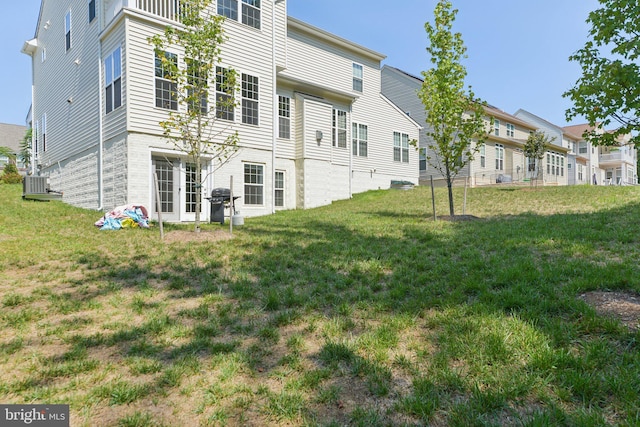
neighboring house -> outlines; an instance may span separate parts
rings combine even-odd
[[[523,151],[524,145],[530,133],[535,131],[537,127],[512,115],[491,106],[485,107],[487,127],[490,131],[485,144],[481,146],[473,161],[468,164],[458,175],[459,179],[469,179],[469,184],[475,186],[508,183],[524,183],[536,178],[549,185],[567,185],[566,165],[568,148],[558,147],[546,153],[543,164],[536,164],[525,157]],[[424,107],[417,95],[424,80],[396,68],[385,65],[382,70],[383,93],[419,123],[425,123],[426,117]],[[427,129],[423,129],[420,133],[419,145],[420,155],[420,180],[423,184],[432,177],[436,180],[444,179],[439,171],[429,163],[435,161],[433,153],[427,151],[428,142]]]
[[[593,146],[582,138],[582,135],[595,129],[587,124],[580,124],[562,128],[566,131],[576,135],[580,135],[579,149],[580,153],[586,151],[593,161],[589,169],[590,179],[593,184],[615,185],[636,185],[638,182],[637,169],[637,151],[633,145],[629,143],[629,136],[620,138],[618,146]],[[600,128],[598,132],[604,132]]]
[[[418,154],[409,149],[409,141],[417,139],[420,126],[381,94],[380,64],[385,56],[287,16],[286,0],[261,1],[239,0],[218,0],[211,11],[228,17],[224,27],[228,39],[222,47],[222,68],[235,68],[243,88],[236,93],[238,108],[215,112],[215,99],[226,95],[213,80],[207,106],[220,117],[214,131],[238,130],[239,150],[231,160],[219,169],[209,162],[203,170],[210,175],[202,191],[206,197],[213,188],[228,187],[233,176],[235,193],[241,195],[236,207],[248,216],[269,214],[278,209],[312,208],[371,189],[389,188],[392,180],[418,181]],[[43,0],[34,40],[27,41],[22,50],[33,58],[33,95],[32,118],[37,171],[50,177],[51,186],[64,192],[64,201],[78,206],[103,210],[127,203],[142,203],[156,210],[153,182],[154,171],[158,175],[163,218],[173,221],[189,221],[195,219],[195,190],[193,165],[163,137],[159,122],[178,106],[171,99],[171,85],[164,78],[147,37],[161,33],[167,25],[176,25],[178,0]],[[186,62],[182,51],[170,48],[166,53],[180,64]],[[208,215],[209,206],[205,203],[202,210]]]
[[[13,153],[17,156],[20,150],[20,145],[25,136],[27,128],[25,126],[0,123],[0,147],[6,147],[12,150]],[[0,172],[4,169],[5,165],[9,163],[9,158],[5,156],[0,155]],[[16,164],[21,171],[24,171],[24,165],[18,160]]]
[[[573,134],[568,130],[552,123],[524,109],[520,109],[513,114],[518,118],[535,126],[540,131],[544,133],[549,139],[554,139],[550,144],[554,147],[559,147],[563,149],[562,151],[568,150],[566,156],[566,173],[567,177],[566,184],[571,185],[589,184],[592,181],[590,171],[592,165],[597,165],[597,158],[594,159],[591,153],[591,146],[584,141],[581,136]],[[548,154],[550,155],[556,151],[552,147]],[[545,158],[546,163],[552,163],[552,159],[548,160]]]

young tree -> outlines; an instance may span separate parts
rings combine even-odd
[[[31,158],[32,136],[32,128],[28,128],[23,139],[20,143],[20,150],[18,156],[19,161],[23,163],[26,169],[28,169],[31,163]]]
[[[211,0],[180,0],[179,18],[182,26],[167,26],[163,34],[152,37],[148,40],[155,48],[156,56],[160,62],[164,78],[170,81],[171,98],[177,103],[177,111],[168,112],[168,118],[160,123],[164,136],[174,144],[175,148],[186,154],[194,166],[196,191],[195,210],[195,231],[200,233],[200,217],[202,201],[202,185],[207,176],[202,173],[202,167],[210,158],[219,166],[229,160],[237,148],[238,134],[227,126],[222,128],[214,127],[217,118],[224,117],[235,106],[236,74],[232,69],[216,68],[216,64],[221,64],[221,47],[226,39],[223,28],[224,17],[210,13]],[[221,92],[216,98],[215,107],[211,113],[208,99],[211,81],[220,86]],[[179,48],[184,54],[184,64],[179,64],[175,57],[164,53],[169,46]]]
[[[535,172],[536,185],[539,175],[539,169],[545,154],[548,145],[552,143],[556,138],[550,138],[544,133],[540,131],[536,131],[531,133],[524,145],[524,153],[527,159],[535,159],[534,170],[529,169],[529,172]]]
[[[11,163],[15,162],[16,156],[14,152],[8,147],[2,146],[0,146],[0,156],[6,157],[9,159],[9,163]]]
[[[587,22],[591,24],[590,36],[592,40],[587,41],[584,47],[568,58],[580,64],[583,74],[571,89],[563,95],[573,100],[574,106],[566,111],[567,121],[579,115],[584,116],[594,130],[585,135],[586,139],[595,145],[618,145],[618,136],[632,134],[631,143],[640,146],[640,69],[638,61],[640,57],[640,21],[638,17],[640,6],[639,0],[598,0],[603,7],[590,13]],[[608,128],[612,123],[618,128],[612,132],[598,132],[597,128]]]
[[[428,154],[432,153],[434,158],[428,155],[428,162],[441,173],[446,180],[448,189],[450,216],[454,216],[453,194],[452,187],[454,178],[472,160],[487,136],[484,114],[483,102],[475,96],[470,87],[465,92],[464,81],[467,74],[466,69],[460,62],[465,56],[466,49],[460,33],[452,33],[452,25],[458,10],[452,10],[452,3],[447,0],[439,0],[434,12],[434,24],[427,22],[425,28],[431,44],[426,50],[431,56],[432,68],[422,73],[424,81],[418,94],[425,108],[428,140]]]

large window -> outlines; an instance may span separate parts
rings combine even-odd
[[[264,205],[264,166],[255,164],[244,164],[244,203],[247,205]]]
[[[547,174],[550,175],[560,176],[564,176],[564,171],[565,161],[564,156],[554,152],[550,152],[546,154],[547,166]]]
[[[359,92],[363,92],[363,66],[359,64],[353,63],[353,90]]]
[[[67,52],[71,47],[71,11],[68,11],[65,17],[65,45]]]
[[[155,80],[156,102],[156,107],[178,111],[177,92],[177,84],[170,80],[173,67],[177,67],[177,56],[178,55],[166,52],[159,53],[156,53],[155,60]]]
[[[352,123],[352,151],[354,156],[367,157],[368,155],[368,127],[362,124]]]
[[[259,88],[258,77],[257,77],[242,73],[242,122],[246,124],[259,125]]]
[[[480,159],[480,166],[481,168],[485,168],[486,166],[486,145],[484,144],[482,144],[479,149]]]
[[[234,120],[233,88],[230,83],[227,74],[230,70],[220,67],[216,67],[216,117],[223,120],[235,121]]]
[[[185,193],[185,207],[187,213],[196,213],[197,197],[197,192],[200,191],[200,187],[197,182],[196,177],[196,165],[192,163],[187,163],[185,169],[186,178],[185,185],[186,186]],[[202,202],[200,208],[202,211]]]
[[[284,207],[285,182],[285,173],[282,171],[275,171],[275,207]]]
[[[347,115],[346,111],[341,110],[333,109],[333,114],[332,145],[335,147],[343,148],[347,148]]]
[[[504,170],[504,146],[500,144],[496,144],[495,149],[495,169],[498,170]]]
[[[394,132],[394,152],[393,150],[394,157],[394,161],[398,162],[409,163],[409,138],[408,134]]]
[[[260,29],[261,25],[261,0],[242,0],[241,5],[241,20],[243,24],[250,26],[254,28]],[[238,10],[238,0],[218,0],[218,4],[217,8],[218,14],[226,17],[237,22],[239,17]]]
[[[278,107],[279,124],[278,128],[279,138],[290,139],[291,132],[290,131],[290,97],[279,96],[279,109]]]
[[[195,111],[199,108],[201,114],[206,115],[208,111],[208,89],[207,66],[202,62],[186,58],[187,74],[188,96],[188,105],[189,111]]]
[[[121,53],[121,48],[119,47],[106,57],[104,62],[105,82],[105,105],[106,113],[109,113],[122,105],[121,74],[122,74]]]

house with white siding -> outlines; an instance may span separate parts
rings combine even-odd
[[[22,173],[24,170],[24,165],[18,160],[18,154],[20,151],[20,145],[24,138],[27,130],[26,126],[12,124],[0,123],[0,147],[7,147],[16,157],[16,165]],[[10,161],[9,157],[0,154],[0,176],[4,168]]]
[[[145,204],[155,214],[154,172],[158,177],[163,218],[173,221],[192,221],[195,217],[195,191],[201,191],[205,197],[215,188],[230,186],[232,176],[237,207],[245,216],[265,215],[280,209],[313,208],[372,189],[389,188],[392,180],[419,181],[418,154],[409,148],[409,141],[417,138],[421,126],[381,93],[381,65],[384,55],[287,16],[287,0],[216,0],[210,12],[226,16],[224,27],[227,40],[223,45],[220,69],[234,68],[243,88],[235,93],[239,106],[224,112],[214,110],[216,97],[225,95],[215,80],[210,83],[209,113],[217,116],[215,132],[239,132],[238,151],[230,161],[219,167],[212,161],[203,166],[208,180],[200,190],[194,182],[193,164],[163,136],[159,122],[167,118],[168,112],[182,107],[172,102],[171,87],[164,77],[149,37],[163,32],[167,26],[178,25],[180,0],[43,0],[34,38],[24,44],[23,52],[31,56],[33,72],[32,107],[34,173],[48,176],[52,187],[63,191],[66,203],[104,211],[128,203]],[[186,62],[182,51],[169,48],[164,54],[181,65]],[[203,213],[206,218],[210,207],[203,203]]]
[[[567,185],[567,163],[568,147],[553,146],[546,152],[541,164],[537,164],[535,159],[527,159],[524,154],[524,145],[530,133],[536,131],[538,127],[492,106],[485,106],[485,119],[487,124],[488,136],[484,144],[480,146],[474,160],[468,163],[458,176],[458,180],[465,180],[472,186],[503,184],[526,183],[535,178],[546,185]],[[390,99],[419,123],[425,123],[426,117],[424,107],[417,95],[422,85],[423,79],[386,64],[382,70],[382,80],[383,94]],[[420,181],[424,183],[432,177],[435,181],[444,179],[438,170],[429,164],[428,158],[434,157],[428,150],[427,128],[420,132],[419,144],[420,164]]]

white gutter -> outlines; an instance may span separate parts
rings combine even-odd
[[[277,90],[277,55],[276,32],[276,6],[283,0],[273,0],[272,17],[272,69],[273,74],[272,89],[272,100],[273,104],[272,109],[272,157],[271,161],[272,165],[271,178],[272,183],[271,192],[271,212],[273,215],[276,211],[275,199],[276,197],[276,190],[275,186],[276,182],[276,159],[277,139],[279,135],[279,125],[278,114],[279,110]]]

